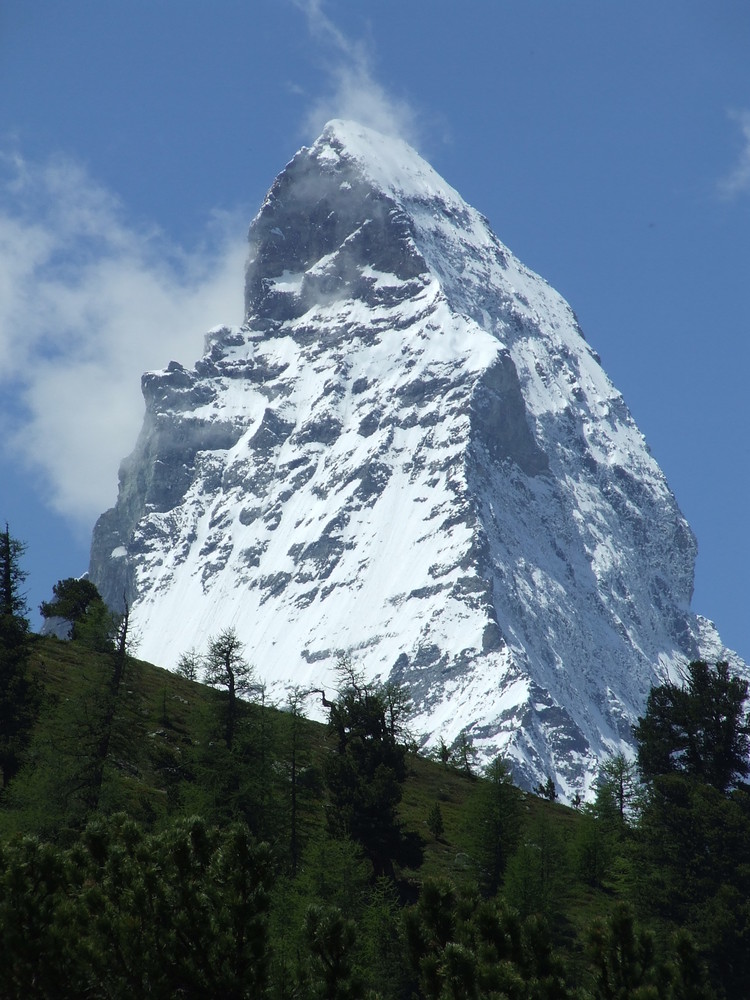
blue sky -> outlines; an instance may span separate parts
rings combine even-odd
[[[750,7],[745,0],[628,0],[434,0],[430,3],[344,0],[75,0],[3,0],[0,23],[0,515],[28,545],[29,600],[34,610],[57,579],[86,570],[92,522],[115,499],[119,461],[132,449],[141,422],[140,373],[176,359],[190,366],[201,355],[203,332],[217,323],[241,321],[244,243],[247,226],[274,177],[300,146],[312,141],[330,116],[352,117],[407,138],[464,197],[487,216],[501,240],[568,299],[615,385],[622,391],[699,540],[694,609],[715,620],[725,641],[750,660],[748,377],[750,351]]]

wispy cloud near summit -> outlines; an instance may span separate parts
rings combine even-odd
[[[351,119],[382,132],[405,140],[413,145],[418,145],[419,134],[417,113],[408,101],[391,93],[376,78],[372,54],[365,41],[352,38],[345,34],[325,12],[322,0],[292,0],[295,6],[305,14],[311,35],[326,53],[327,90],[315,100],[305,119],[305,127],[312,137],[318,135],[327,121],[333,118]]]

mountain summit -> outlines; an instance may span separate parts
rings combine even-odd
[[[190,371],[175,363],[143,377],[146,417],[134,451],[121,465],[118,502],[94,527],[90,573],[108,602],[116,606],[126,592],[142,638],[140,655],[167,666],[223,628],[236,627],[258,672],[279,700],[288,685],[331,689],[338,657],[346,651],[369,678],[393,679],[407,686],[414,703],[413,731],[429,743],[454,741],[464,729],[484,758],[501,751],[512,761],[517,782],[528,787],[553,774],[561,795],[586,792],[598,758],[631,743],[630,727],[652,684],[676,678],[687,659],[726,656],[714,627],[690,611],[696,547],[693,535],[622,399],[607,377],[566,302],[504,247],[481,217],[407,145],[350,122],[333,121],[311,148],[302,148],[276,179],[250,230],[243,324],[209,332],[204,355]]]

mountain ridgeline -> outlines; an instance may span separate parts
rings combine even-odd
[[[329,689],[341,653],[351,656],[369,679],[393,680],[408,689],[415,706],[412,729],[427,745],[470,739],[485,761],[501,751],[525,788],[551,777],[564,798],[587,793],[598,758],[631,745],[631,728],[652,686],[677,678],[689,659],[740,661],[724,648],[712,624],[691,611],[696,541],[645,441],[565,301],[503,246],[483,219],[407,145],[352,123],[333,121],[313,146],[301,149],[276,179],[250,229],[243,325],[209,332],[204,355],[190,371],[175,362],[142,378],[147,414],[134,451],[121,465],[118,501],[94,527],[90,577],[114,608],[126,594],[146,659],[169,666],[223,628],[235,627],[273,698],[290,686]]]

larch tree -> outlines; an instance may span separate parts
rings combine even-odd
[[[256,680],[253,669],[244,658],[244,645],[233,628],[227,628],[210,640],[205,660],[205,682],[227,692],[225,728],[225,741],[228,749],[232,750],[238,713],[238,700],[258,690],[259,686]]]

